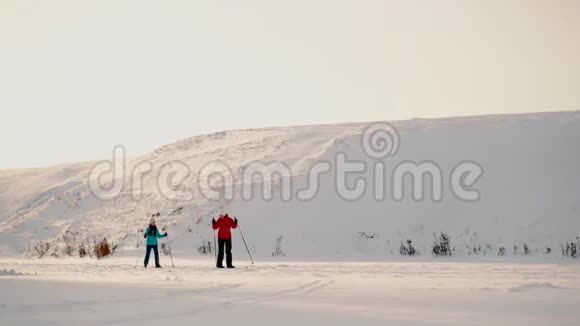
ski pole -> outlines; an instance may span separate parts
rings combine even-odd
[[[139,260],[141,256],[141,255],[140,251],[137,256],[135,267],[136,268],[137,268]]]
[[[175,268],[175,265],[174,264],[171,250],[168,238],[168,235],[167,238],[167,244],[170,256],[171,257],[172,267]]]
[[[214,254],[214,255],[217,260],[217,252],[216,241],[217,243],[216,236],[216,232],[214,229],[214,248],[213,246]]]
[[[243,241],[247,250],[249,256],[251,260],[252,264],[254,264],[254,262],[248,247],[244,237],[243,234],[243,233],[238,223],[238,229],[241,235]]]

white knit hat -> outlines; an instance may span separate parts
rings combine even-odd
[[[156,222],[154,218],[152,217],[151,216],[150,223],[151,224],[155,224]]]

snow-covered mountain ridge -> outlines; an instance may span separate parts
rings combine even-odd
[[[134,200],[135,184],[130,172],[122,177],[124,186],[120,194],[111,200],[103,201],[93,195],[88,186],[89,174],[96,162],[90,162],[37,169],[0,170],[0,253],[7,255],[34,253],[33,246],[40,241],[50,242],[53,252],[62,255],[63,239],[73,237],[76,244],[106,237],[118,245],[118,251],[134,249],[143,244],[140,233],[151,215],[157,215],[159,225],[167,227],[174,252],[197,255],[199,247],[214,239],[208,223],[213,215],[226,211],[238,217],[254,254],[259,257],[271,257],[274,252],[290,258],[329,259],[355,259],[362,257],[385,259],[397,255],[401,241],[411,240],[424,255],[429,255],[433,232],[447,232],[458,256],[472,254],[475,246],[490,255],[496,255],[499,247],[506,247],[508,254],[513,254],[515,244],[520,253],[525,242],[536,255],[542,255],[549,246],[557,255],[561,242],[574,240],[580,233],[580,178],[577,171],[580,164],[580,112],[530,114],[434,119],[418,119],[392,122],[400,139],[398,152],[384,160],[389,173],[401,162],[433,162],[442,171],[442,201],[431,201],[429,190],[422,201],[413,200],[409,190],[402,201],[393,200],[389,188],[393,180],[386,174],[387,197],[377,202],[370,190],[359,200],[345,201],[335,190],[336,170],[321,176],[317,195],[309,201],[281,201],[277,195],[270,202],[255,195],[251,201],[243,200],[238,192],[232,201],[210,202],[197,190],[188,202],[173,201],[159,193],[157,177],[163,167],[172,162],[183,162],[191,172],[182,184],[187,188],[199,190],[198,174],[208,163],[219,161],[228,166],[239,184],[241,171],[254,162],[282,162],[290,169],[295,191],[307,183],[306,176],[313,164],[323,161],[332,163],[338,153],[343,153],[349,160],[365,162],[369,168],[376,160],[365,155],[361,145],[361,137],[368,124],[362,123],[228,131],[186,139],[162,147],[146,155],[127,159],[127,172],[142,162],[151,162],[153,172],[143,176],[141,200]],[[476,162],[485,172],[474,186],[482,197],[473,203],[454,196],[449,185],[450,175],[458,163],[467,161]],[[375,177],[368,168],[365,176],[371,186]],[[237,255],[243,255],[242,245],[236,236]]]

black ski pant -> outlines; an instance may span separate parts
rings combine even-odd
[[[224,248],[225,246],[226,262],[226,263],[228,267],[232,266],[232,255],[231,251],[232,247],[232,240],[230,239],[218,239],[218,252],[217,265],[218,267],[223,266],[224,252]]]
[[[160,267],[159,258],[158,246],[156,245],[147,245],[146,249],[146,253],[144,263],[144,265],[146,268],[149,262],[151,249],[152,250],[153,250],[155,258],[155,261],[156,267]]]

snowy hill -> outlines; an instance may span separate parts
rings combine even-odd
[[[558,256],[561,242],[575,240],[580,234],[580,176],[580,112],[564,112],[437,119],[418,119],[392,122],[399,135],[398,151],[385,159],[385,198],[377,201],[371,189],[376,179],[372,166],[378,161],[364,153],[360,140],[368,124],[363,123],[228,131],[186,139],[160,148],[144,156],[127,159],[125,175],[114,177],[124,185],[119,195],[109,200],[97,199],[90,190],[88,180],[95,162],[91,162],[37,169],[0,170],[0,253],[4,255],[35,254],[33,247],[41,241],[50,243],[50,253],[63,255],[65,243],[89,243],[105,237],[117,245],[117,252],[126,252],[142,246],[141,232],[152,215],[157,215],[158,225],[167,228],[174,253],[185,255],[199,255],[197,248],[214,240],[209,226],[212,217],[223,211],[238,217],[251,250],[259,258],[271,257],[276,250],[287,259],[328,259],[332,260],[367,259],[389,260],[399,256],[400,242],[410,239],[423,254],[429,256],[434,232],[448,232],[457,256],[472,255],[474,248],[483,248],[479,254],[496,255],[500,247],[507,247],[507,255],[513,255],[514,244],[521,255],[524,242],[535,256],[543,256],[548,246]],[[369,182],[363,198],[350,201],[342,198],[336,190],[337,171],[333,169],[320,177],[320,186],[314,199],[299,200],[294,193],[308,184],[308,172],[317,161],[335,163],[340,152],[350,161],[359,161],[367,167],[366,172],[349,177],[346,182],[352,189],[356,178],[362,177]],[[242,185],[256,181],[242,178],[243,171],[256,162],[281,162],[289,168],[293,187],[292,198],[285,202],[276,191],[272,200],[261,199],[259,188],[250,201],[241,197]],[[441,200],[432,200],[432,180],[426,180],[424,199],[413,200],[408,177],[402,200],[393,199],[393,171],[403,162],[432,162],[441,172]],[[222,162],[231,170],[235,185],[233,201],[210,201],[200,191],[198,176],[210,162]],[[474,162],[483,169],[483,174],[473,186],[481,198],[468,202],[454,194],[451,185],[453,171],[461,162]],[[193,198],[175,201],[159,192],[159,177],[168,166],[182,162],[191,172],[180,185],[185,189],[193,189]],[[133,168],[144,162],[151,163],[152,172],[132,175]],[[243,244],[236,232],[234,244],[236,256],[244,256]],[[134,193],[142,193],[141,198],[135,200]],[[142,180],[142,187],[135,181]]]

